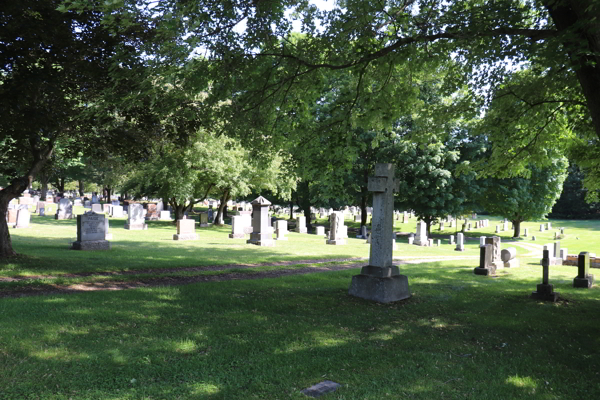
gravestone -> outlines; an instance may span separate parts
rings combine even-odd
[[[559,293],[553,291],[553,285],[549,283],[549,273],[550,257],[549,250],[544,250],[543,253],[542,265],[543,267],[543,279],[542,283],[537,285],[537,291],[532,293],[531,297],[538,300],[557,302],[559,295]]]
[[[106,233],[105,216],[104,214],[96,213],[92,211],[77,216],[77,241],[73,242],[71,248],[75,250],[110,250],[111,246],[109,241],[105,240]]]
[[[464,237],[463,233],[458,233],[457,236],[457,241],[455,251],[465,251],[464,244]]]
[[[420,246],[428,246],[426,223],[425,222],[421,220],[417,222],[415,240],[414,239],[414,244]]]
[[[242,218],[242,216],[236,215],[231,217],[232,225],[232,233],[229,234],[229,238],[236,239],[243,239],[245,238],[244,227],[244,222]]]
[[[334,211],[330,216],[330,226],[329,237],[327,241],[326,239],[326,244],[333,245],[345,245],[346,241],[344,237],[344,232],[343,228],[344,224],[344,216],[343,212],[339,211]]]
[[[262,246],[274,246],[275,244],[272,237],[272,232],[269,221],[268,208],[271,204],[268,200],[261,196],[260,196],[251,203],[253,208],[252,217],[252,225],[253,231],[250,235],[250,239],[246,243]]]
[[[6,217],[8,226],[12,228],[16,225],[18,210],[16,209],[9,209]]]
[[[120,202],[117,200],[112,200],[111,203],[114,206],[120,206]]]
[[[170,221],[171,219],[170,211],[166,210],[166,211],[164,210],[160,212],[160,220],[165,221]]]
[[[287,221],[285,220],[277,220],[276,223],[276,240],[281,240],[285,241],[289,239],[286,236],[288,232],[287,227]]]
[[[58,220],[71,219],[72,217],[72,205],[70,200],[66,198],[63,198],[59,201],[57,211],[55,215],[55,219]]]
[[[544,224],[540,224],[540,232],[543,232],[544,230]]]
[[[239,215],[242,216],[242,222],[243,228],[244,233],[249,235],[253,232],[252,211],[239,211]]]
[[[501,252],[501,259],[503,263],[504,268],[514,268],[519,267],[520,264],[518,259],[516,257],[517,252],[515,247],[508,247],[510,248],[502,249]]]
[[[117,205],[112,205],[111,210],[111,217],[116,218],[122,218],[124,217],[124,213],[123,206]]]
[[[146,213],[145,220],[148,221],[154,221],[159,219],[159,215],[158,211],[157,204],[153,203],[148,203],[146,207]]]
[[[98,203],[99,202],[98,195],[97,197],[96,193],[93,193],[91,201],[92,204]]]
[[[39,209],[39,216],[43,216],[47,215],[45,213],[45,207],[44,209],[43,207]]]
[[[528,235],[528,228],[524,228],[524,237],[527,237]]]
[[[398,191],[399,183],[394,178],[394,164],[375,164],[375,176],[368,179],[368,190],[373,192],[372,242],[370,248],[369,264],[361,269],[360,275],[353,276],[349,289],[349,294],[364,299],[385,303],[406,299],[411,296],[408,283],[408,278],[404,275],[400,275],[398,267],[392,264],[393,254],[393,246],[390,240],[393,232],[394,191]]]
[[[32,204],[32,198],[30,197],[19,197],[19,204],[29,205]]]
[[[91,210],[92,204],[89,200],[85,200],[87,201],[84,201],[84,208],[90,208]]]
[[[106,203],[102,205],[102,212],[106,214],[110,214],[110,210],[112,206],[112,204],[108,203]]]
[[[497,236],[492,236],[494,237],[488,237],[484,240],[486,244],[490,244],[493,246],[492,251],[492,263],[494,263],[497,269],[498,268],[502,268],[503,264],[501,258],[501,238]]]
[[[298,216],[296,219],[296,225],[295,232],[302,233],[307,233],[306,222],[306,221],[304,216]]]
[[[38,202],[36,205],[36,211],[39,215],[40,211],[40,209],[45,209],[45,204],[47,203],[43,202]]]
[[[485,236],[481,236],[480,239],[480,247],[485,245],[486,243],[486,238]]]
[[[594,280],[594,275],[589,274],[590,262],[590,253],[586,252],[581,252],[578,257],[578,275],[574,279],[573,283],[573,287],[580,288],[592,288]]]
[[[409,236],[408,239],[408,244],[410,245],[414,244],[414,236]]]
[[[142,205],[138,203],[134,203],[129,205],[128,210],[128,218],[126,224],[124,225],[124,229],[133,230],[145,230],[149,227],[145,223],[144,216],[143,212],[144,210]]]
[[[480,247],[480,260],[479,267],[474,268],[474,274],[487,276],[490,275],[495,275],[496,271],[496,265],[492,261],[493,245],[489,244],[485,244]]]
[[[445,222],[441,221],[439,226],[439,230],[442,231],[444,231],[444,223]]]
[[[450,235],[449,241],[450,239],[450,245],[454,245],[455,243],[455,239],[454,235]]]
[[[199,214],[200,218],[200,227],[207,227],[209,226],[208,221],[208,213],[203,212]]]
[[[500,229],[499,225],[496,225],[495,233],[500,233]]]
[[[30,220],[30,213],[28,209],[18,209],[17,212],[16,223],[14,227],[15,228],[29,228]]]
[[[556,241],[558,242],[554,242],[553,246],[554,246],[553,250],[554,259],[555,257],[554,265],[562,265],[562,258],[560,254],[560,241]]]
[[[214,222],[214,213],[213,206],[211,205],[209,205],[209,208],[207,212],[208,214],[208,220],[210,223]],[[161,220],[162,218],[162,212],[161,214]],[[169,218],[170,220],[170,215]]]
[[[103,209],[101,204],[97,203],[92,203],[91,207],[91,211],[98,214],[101,213],[103,213]]]
[[[177,221],[177,233],[173,235],[173,240],[196,240],[198,237],[195,231],[195,225],[196,221],[193,219],[182,219]]]
[[[506,219],[503,225],[503,231],[508,231],[508,221],[507,223]]]
[[[325,227],[323,226],[317,226],[316,229],[316,235],[319,236],[325,236]]]
[[[105,221],[105,240],[112,240],[113,238],[113,236],[111,232],[110,234],[110,229],[109,222],[108,218],[105,218],[104,223]]]

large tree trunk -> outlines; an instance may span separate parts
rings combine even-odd
[[[13,180],[10,185],[0,191],[0,259],[15,256],[16,254],[12,247],[12,243],[6,219],[5,217],[8,209],[8,204],[12,199],[20,196],[22,192],[29,188],[35,177],[40,171],[43,166],[51,155],[53,150],[52,142],[47,148],[34,154],[34,160],[27,174],[24,176]]]
[[[175,221],[183,219],[186,211],[187,207],[185,203],[179,203],[173,202],[172,207],[175,214]]]
[[[224,214],[224,210],[226,206],[227,201],[229,200],[229,196],[230,190],[226,189],[223,193],[220,204],[217,210],[217,212],[214,219],[214,223],[215,225],[219,221],[220,215]]]
[[[84,196],[84,184],[83,180],[79,180],[78,182],[79,190],[79,196],[82,197]]]
[[[290,199],[289,210],[289,219],[292,220],[293,220],[293,208],[294,204],[293,199],[293,195]]]
[[[513,237],[516,238],[520,237],[520,225],[521,221],[517,220],[512,220],[514,221],[510,221],[513,223],[513,227],[514,231]]]
[[[544,5],[548,10],[559,32],[566,34],[564,45],[570,56],[572,64],[586,100],[587,105],[597,135],[600,139],[600,22],[596,17],[597,8],[594,0],[570,0],[562,1],[544,0]]]

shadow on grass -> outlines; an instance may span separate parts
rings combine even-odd
[[[595,318],[584,318],[595,314],[599,291],[585,293],[593,303],[583,296],[573,305],[550,305],[528,300],[531,284],[514,280],[505,283],[473,276],[465,271],[435,265],[403,268],[409,276],[413,298],[385,306],[347,296],[347,288],[353,271],[258,281],[229,282],[117,292],[2,300],[2,374],[5,399],[38,396],[42,398],[180,398],[193,399],[302,398],[298,391],[328,378],[343,384],[339,397],[379,399],[393,392],[400,398],[430,399],[439,397],[464,398],[596,398],[600,393],[598,385],[588,385],[598,375],[600,343],[596,337],[600,322]]]

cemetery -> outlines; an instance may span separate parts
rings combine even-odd
[[[600,287],[596,279],[600,265],[600,88],[600,5],[588,0],[551,2],[409,1],[283,1],[22,0],[5,2],[0,9],[0,372],[0,399],[88,400],[174,399],[600,399]]]

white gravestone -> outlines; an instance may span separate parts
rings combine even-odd
[[[124,217],[123,208],[122,206],[118,205],[113,205],[111,208],[111,217],[116,218],[122,218]]]
[[[393,233],[394,191],[398,191],[399,184],[394,178],[394,172],[395,168],[393,164],[375,164],[375,176],[368,179],[368,190],[373,192],[372,242],[370,248],[369,265],[362,268],[360,275],[353,276],[349,290],[349,294],[364,299],[385,303],[406,299],[411,296],[408,283],[408,278],[404,275],[400,275],[398,267],[392,264],[393,254],[393,245],[390,239]]]
[[[148,226],[145,223],[144,214],[144,210],[142,205],[137,203],[129,204],[128,211],[128,218],[124,228],[128,230],[146,230]]]
[[[171,219],[170,211],[161,211],[160,214],[160,220],[165,221],[170,221]]]
[[[30,218],[30,213],[28,209],[19,209],[17,212],[16,223],[15,228],[29,228]]]
[[[59,200],[57,211],[55,215],[55,219],[57,220],[70,219],[72,218],[72,205],[70,200],[66,198],[63,198]]]
[[[195,233],[195,225],[196,221],[193,219],[183,219],[181,220],[177,220],[177,233],[173,235],[173,240],[195,240],[199,237]]]
[[[109,222],[108,218],[105,218],[105,240],[112,240],[113,238],[113,236],[111,232],[110,234],[110,229]]]
[[[103,213],[103,209],[101,204],[97,203],[92,203],[91,207],[91,211],[95,213]]]
[[[319,236],[325,236],[325,227],[321,226],[317,226],[316,229],[316,235]]]
[[[286,236],[288,232],[287,227],[287,221],[283,220],[277,220],[276,223],[276,240],[281,240],[285,241],[289,239]]]
[[[296,219],[296,225],[295,232],[302,233],[307,233],[306,222],[306,220],[304,216],[298,216]]]
[[[77,241],[72,243],[72,249],[77,250],[109,250],[111,246],[109,241],[105,240],[106,234],[105,215],[92,212],[89,212],[82,215],[77,215]]]
[[[414,244],[420,246],[428,246],[427,234],[426,223],[423,221],[418,221],[417,223],[415,241],[414,239]]]
[[[330,225],[329,238],[326,242],[326,244],[333,245],[345,245],[346,241],[344,237],[344,232],[343,228],[344,224],[344,215],[342,211],[335,211],[330,216]]]
[[[464,237],[463,233],[458,233],[457,236],[457,242],[455,250],[458,251],[464,251]]]
[[[239,215],[235,215],[231,217],[232,225],[232,233],[229,234],[229,238],[236,239],[243,239],[245,238],[243,217]]]

